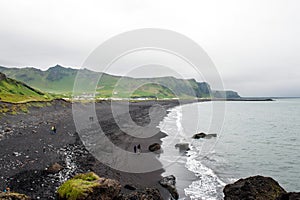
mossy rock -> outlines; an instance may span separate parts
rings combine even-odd
[[[121,188],[121,186],[119,182],[115,180],[105,178],[101,178],[94,173],[90,172],[85,174],[79,174],[75,176],[71,179],[62,184],[58,189],[57,194],[58,192],[58,199],[63,200],[84,200],[82,199],[91,200],[107,200],[112,199],[119,195]]]
[[[0,192],[0,200],[30,200],[31,198],[23,194],[16,193],[12,192],[8,192],[4,193],[5,192]]]

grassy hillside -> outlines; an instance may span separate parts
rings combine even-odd
[[[52,98],[50,96],[30,87],[30,86],[27,85],[19,81],[13,80],[15,79],[8,78],[2,73],[0,73],[0,101],[18,103],[18,102],[37,101],[44,101],[49,100]]]
[[[180,97],[184,98],[197,97],[212,97],[210,96],[221,98],[230,93],[231,98],[239,97],[237,93],[232,91],[212,91],[208,83],[202,82],[197,82],[193,79],[185,80],[172,77],[152,78],[141,78],[119,77],[103,73],[101,79],[96,88],[96,96],[105,98],[114,97],[120,98],[129,97],[148,97],[167,98]],[[10,68],[0,67],[0,71],[6,74],[10,77],[20,81],[24,82],[34,88],[51,93],[71,95],[73,90],[74,81],[78,72],[84,75],[83,81],[84,85],[94,85],[88,81],[92,80],[92,77],[97,77],[101,74],[99,72],[95,72],[85,69],[79,71],[78,69],[67,68],[57,65],[45,71],[33,68]],[[83,85],[82,92],[90,93],[93,91],[85,91],[88,87]]]
[[[23,82],[33,87],[42,91],[57,93],[61,93],[68,92],[72,91],[73,85],[74,80],[77,72],[77,70],[69,68],[65,68],[58,66],[50,68],[46,71],[44,71],[34,68],[21,68],[23,69],[15,68],[8,68],[0,67],[0,72],[5,73],[9,77]]]

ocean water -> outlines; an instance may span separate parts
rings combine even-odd
[[[160,157],[166,171],[164,175],[174,174],[177,178],[177,185],[182,199],[222,199],[223,195],[222,190],[225,185],[239,179],[255,175],[272,176],[286,191],[300,191],[300,99],[280,99],[270,102],[207,102],[183,105],[173,108],[159,125],[160,129],[168,134],[168,137],[162,139],[164,152]],[[213,133],[217,133],[217,138],[193,140],[192,137],[197,132]],[[175,148],[176,143],[189,143],[191,150],[186,153],[182,152]],[[192,173],[192,176],[182,172],[185,170]]]

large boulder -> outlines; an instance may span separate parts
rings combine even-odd
[[[0,200],[30,200],[31,198],[23,194],[16,193],[12,192],[0,192]]]
[[[198,133],[192,136],[194,137],[191,138],[195,139],[199,139],[203,138],[208,139],[215,137],[217,137],[217,134],[208,134],[201,132],[202,133]]]
[[[203,138],[207,135],[205,133],[201,132],[202,133],[198,133],[192,136],[194,137],[191,138],[195,139],[198,139]]]
[[[171,196],[175,199],[179,199],[179,195],[176,188],[175,183],[176,185],[176,180],[175,176],[171,175],[164,177],[159,181],[160,185],[164,187],[170,192]]]
[[[269,177],[257,176],[253,176],[255,177],[250,177],[245,179],[241,179],[232,184],[226,185],[223,191],[225,196],[224,195],[224,200],[241,200],[239,199],[248,200],[278,200],[282,195],[286,193],[286,192],[276,181]]]
[[[120,194],[121,186],[119,182],[115,180],[106,178],[101,178],[94,173],[90,172],[85,174],[79,174],[64,183],[59,187],[57,191],[59,200],[110,200],[116,198]]]
[[[180,153],[181,152],[184,151],[186,151],[190,150],[189,145],[189,143],[177,143],[175,146],[175,148],[179,148]]]
[[[161,145],[159,143],[155,143],[153,144],[152,144],[148,147],[149,151],[153,152],[157,151],[161,149]]]
[[[154,188],[146,188],[146,189],[138,191],[133,192],[129,194],[122,194],[115,200],[163,200],[163,199],[158,189]]]

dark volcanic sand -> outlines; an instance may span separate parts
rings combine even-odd
[[[30,112],[26,114],[8,115],[10,114],[0,116],[0,190],[8,186],[13,191],[26,194],[34,199],[55,199],[56,195],[55,191],[62,182],[78,173],[92,171],[103,177],[112,178],[118,180],[123,186],[127,184],[133,185],[138,188],[151,187],[159,188],[164,197],[168,197],[168,192],[157,183],[161,178],[162,169],[154,172],[140,174],[130,173],[126,173],[112,169],[98,161],[86,150],[78,136],[75,127],[72,115],[72,105],[66,102],[57,100],[50,106],[40,108],[34,107],[30,108]],[[99,122],[103,130],[109,137],[113,143],[129,151],[132,151],[133,144],[141,144],[142,148],[145,149],[154,142],[161,143],[160,139],[166,135],[161,132],[150,138],[144,139],[137,139],[123,133],[115,122],[111,111],[110,102],[104,101],[96,104],[96,111]],[[148,101],[146,102],[138,102],[130,104],[130,113],[132,118],[138,125],[145,126],[150,122],[149,115],[149,108],[155,104],[159,104],[166,109],[178,105],[178,101]],[[59,163],[65,168],[57,174],[49,174],[45,169],[54,163]],[[57,126],[57,133],[53,135],[49,132],[52,125]],[[155,116],[157,123],[162,120],[164,116]],[[118,106],[126,106],[125,103],[120,102]],[[131,192],[122,188],[122,192]]]

